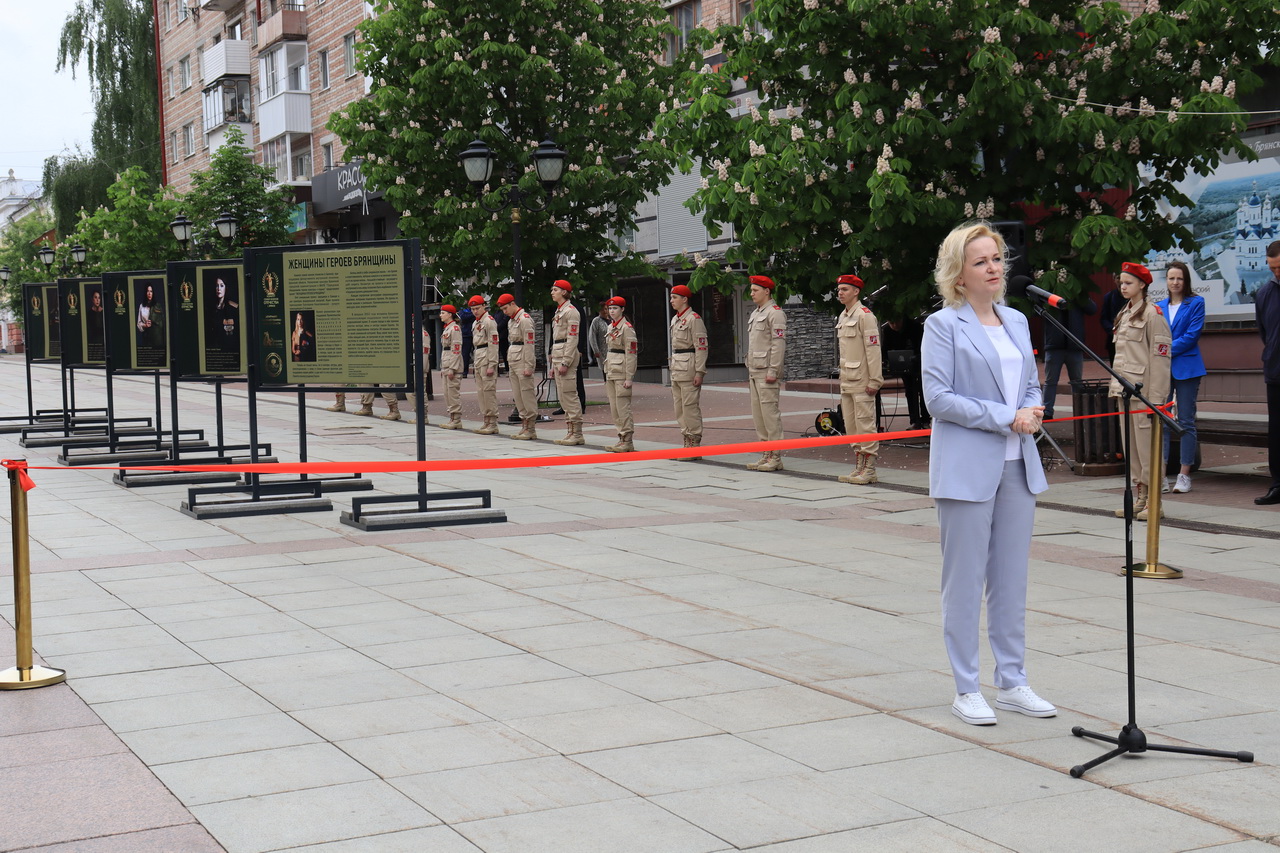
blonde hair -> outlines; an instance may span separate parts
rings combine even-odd
[[[949,233],[940,246],[934,272],[934,277],[938,292],[948,307],[958,308],[967,301],[964,292],[958,285],[965,262],[965,255],[968,245],[978,239],[989,237],[995,241],[1003,263],[1005,280],[997,301],[1004,301],[1009,262],[1007,245],[1001,234],[986,221],[973,221],[958,226]]]

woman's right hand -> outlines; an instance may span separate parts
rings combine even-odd
[[[1044,406],[1030,406],[1017,410],[1011,429],[1016,433],[1027,434],[1034,434],[1041,429]]]

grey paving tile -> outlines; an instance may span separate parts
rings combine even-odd
[[[222,663],[313,652],[341,649],[343,645],[320,632],[305,626],[297,630],[274,633],[265,633],[190,642],[189,647],[211,662]]]
[[[920,817],[919,813],[892,801],[820,773],[808,773],[739,783],[657,796],[651,801],[741,849],[872,825],[888,823]]]
[[[963,750],[971,746],[966,742],[884,714],[870,714],[861,716],[766,729],[740,734],[743,739],[821,771],[835,770],[843,768]]]
[[[317,742],[317,736],[284,714],[262,715],[179,725],[122,733],[121,738],[139,758],[151,766],[167,763]]]
[[[510,719],[523,716],[538,716],[630,704],[642,701],[635,695],[589,678],[578,677],[524,683],[457,692],[452,694],[453,698],[495,719]]]
[[[664,703],[665,707],[707,723],[727,732],[742,732],[873,713],[871,709],[832,695],[797,685],[773,687],[672,700]]]
[[[291,848],[293,850],[315,853],[420,853],[425,850],[434,853],[479,853],[480,850],[447,825],[427,828],[380,834],[345,840]]]
[[[733,848],[664,810],[643,800],[628,799],[490,819],[462,824],[456,829],[488,853],[597,853],[603,849],[613,853],[710,853]]]
[[[548,650],[540,652],[543,657],[586,675],[595,676],[612,673],[642,669],[650,669],[709,661],[709,656],[675,644],[655,639],[635,640],[604,645]]]
[[[879,853],[985,853],[1009,848],[997,847],[985,839],[959,829],[934,818],[923,817],[915,819],[870,826],[863,828],[753,848],[753,853],[844,853],[848,851],[875,851]]]
[[[399,671],[434,689],[451,695],[461,691],[547,680],[576,677],[579,673],[536,655],[519,653],[494,657],[406,668]]]
[[[321,628],[325,634],[346,645],[353,646],[364,646],[429,639],[466,633],[469,629],[446,619],[420,612],[416,616],[373,622],[332,626]]]
[[[1079,850],[1081,817],[1086,815],[1090,837],[1106,840],[1108,846],[1136,853],[1164,853],[1174,847],[1180,850],[1244,840],[1239,833],[1152,803],[1137,801],[1118,791],[1079,788],[1068,795],[1025,800],[948,815],[947,821],[964,830],[1009,848],[1030,853],[1053,853]],[[1028,827],[1035,827],[1036,831],[1028,833]]]
[[[154,768],[157,775],[182,802],[189,806],[369,780],[374,778],[372,773],[331,744],[318,743],[286,747],[160,765]]]
[[[355,703],[346,703],[329,707],[292,711],[292,717],[328,741],[337,741],[437,728],[442,728],[487,721],[487,717],[444,696],[430,694]]]
[[[575,760],[605,777],[643,796],[697,789],[805,772],[807,767],[730,735],[716,735],[706,737],[628,747],[578,755]]]
[[[67,654],[50,654],[45,658],[49,664],[65,670],[77,678],[185,667],[206,663],[205,659],[184,645],[172,640],[157,645],[137,646],[119,650],[101,651],[90,651]]]
[[[336,676],[323,676],[253,684],[253,689],[281,710],[289,712],[351,704],[354,697],[363,702],[418,696],[430,693],[429,688],[403,674],[390,670],[378,668],[376,664],[370,664],[370,671],[359,673],[347,673]]]
[[[71,655],[89,652],[100,652],[131,649],[143,646],[164,645],[173,639],[166,631],[156,625],[145,624],[133,626],[87,630],[49,635],[41,635],[36,646],[42,655]],[[121,652],[122,656],[128,652]]]
[[[220,668],[239,681],[251,685],[312,677],[333,676],[366,672],[377,667],[366,657],[355,650],[342,649],[284,655],[250,660],[223,663]]]
[[[184,724],[267,714],[276,710],[269,702],[246,687],[236,686],[105,702],[94,704],[94,711],[117,732],[126,732]]]
[[[469,632],[402,642],[363,646],[361,650],[371,658],[391,668],[419,667],[434,664],[489,658],[522,653],[519,648],[501,640]]]
[[[423,610],[403,602],[387,599],[370,603],[339,607],[322,607],[314,609],[294,611],[290,615],[299,621],[316,628],[327,629],[342,626],[381,625],[395,620],[420,618],[425,614]]]
[[[558,755],[395,778],[393,785],[450,825],[510,815],[632,797],[630,792],[571,761]]]
[[[89,703],[105,702],[193,692],[239,686],[235,680],[214,665],[205,664],[197,666],[171,668],[147,672],[123,673],[97,677],[76,677],[71,683],[76,693]]]
[[[438,825],[437,819],[383,781],[366,781],[195,806],[192,811],[226,847],[229,853],[253,853]]]
[[[553,751],[500,723],[479,723],[340,741],[338,745],[359,762],[385,779],[437,771],[506,762],[549,755]]]
[[[1273,765],[1237,765],[1228,770],[1178,779],[1166,779],[1129,785],[1122,789],[1143,799],[1193,816],[1222,824],[1256,837],[1272,839],[1280,835],[1280,809],[1275,808],[1280,801],[1280,769]],[[1189,758],[1190,761],[1210,761],[1214,759]]]
[[[711,661],[677,666],[608,674],[599,677],[600,681],[611,684],[646,699],[657,702],[721,693],[727,693],[788,685],[786,681],[741,665],[724,661]]]
[[[186,622],[173,622],[165,625],[165,630],[174,637],[185,643],[240,637],[297,630],[305,627],[301,622],[283,613],[271,612],[248,616],[234,616],[221,618],[197,619]]]
[[[507,720],[507,724],[565,755],[664,741],[678,740],[720,733],[718,728],[699,722],[684,715],[649,703],[639,703],[526,718]]]

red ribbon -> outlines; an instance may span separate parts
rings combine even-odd
[[[25,460],[0,460],[4,468],[16,473],[16,476],[23,491],[30,491],[37,486],[27,472],[29,466]]]
[[[346,462],[269,463],[248,463],[233,465],[180,465],[60,466],[28,466],[25,461],[4,461],[5,467],[18,470],[25,490],[35,486],[25,471],[29,467],[39,470],[81,470],[250,473],[267,474],[304,474],[403,473],[534,468],[600,464],[609,462],[658,460],[757,453],[926,437],[932,433],[930,429],[891,432],[760,441],[702,446],[694,448],[673,448],[622,453],[593,453],[568,456],[392,462],[381,460]],[[1119,413],[1102,413],[1093,415],[1053,419],[1050,423],[1114,416]],[[1150,413],[1150,408],[1133,414]]]

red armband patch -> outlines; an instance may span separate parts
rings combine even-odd
[[[637,342],[633,341],[630,343],[629,352],[631,354],[636,354],[638,351]]]
[[[775,329],[775,337],[780,338],[785,338],[785,329]]]
[[[1170,355],[1170,345],[1166,343],[1159,343],[1156,348],[1156,356],[1168,358]]]
[[[868,338],[868,346],[879,346],[879,335],[870,335]]]
[[[575,324],[570,324],[569,329],[569,336],[578,336],[578,326]]]

